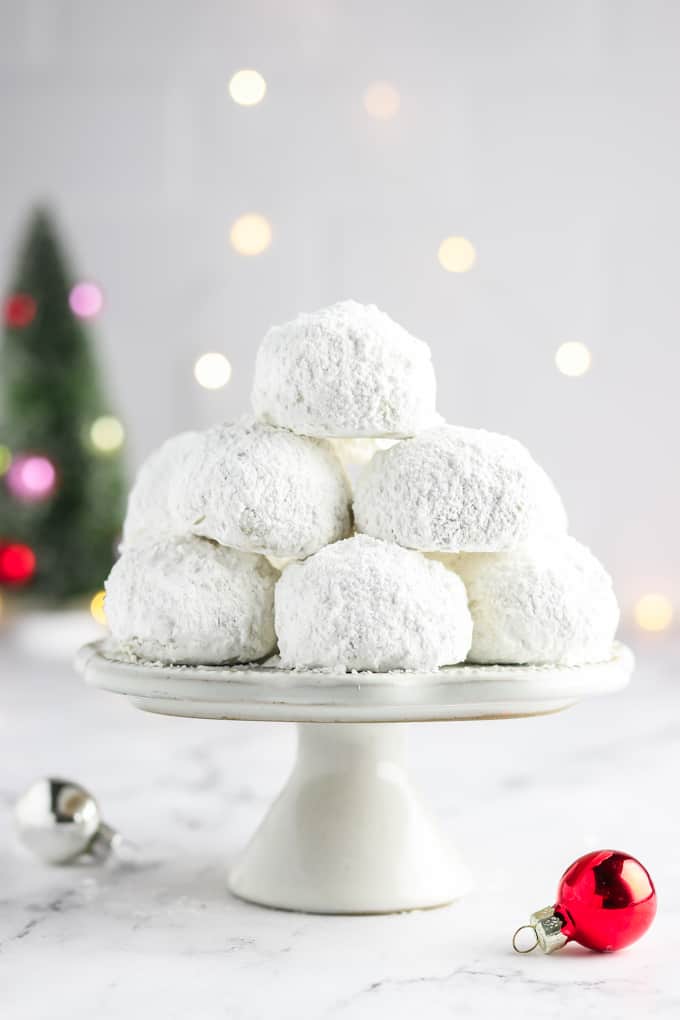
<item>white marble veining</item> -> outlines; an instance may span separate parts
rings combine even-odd
[[[680,729],[680,691],[678,646],[650,642],[638,647],[638,668],[631,688],[619,695],[595,700],[553,717],[502,722],[417,724],[412,727],[412,770],[432,805],[477,875],[477,889],[461,902],[440,910],[376,917],[325,917],[265,910],[234,899],[226,891],[225,868],[260,820],[292,760],[294,728],[288,724],[201,721],[156,717],[134,711],[124,699],[86,688],[70,668],[28,658],[5,641],[0,653],[0,1013],[12,1020],[147,1017],[245,1020],[367,1017],[487,1018],[493,1013],[580,1018],[675,1017],[680,1009],[680,978],[675,971],[680,925],[680,828],[676,783]],[[601,957],[572,946],[552,957],[515,955],[510,948],[511,933],[533,910],[552,901],[561,870],[579,854],[602,845],[627,850],[644,860],[657,884],[660,911],[651,932],[639,943],[623,953]],[[136,860],[129,864],[49,868],[26,856],[12,832],[11,807],[15,796],[35,777],[49,773],[75,778],[95,791],[107,819],[141,847]]]

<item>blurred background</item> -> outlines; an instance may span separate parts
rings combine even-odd
[[[238,3],[174,0],[2,0],[0,7],[0,104],[5,137],[0,172],[0,273],[4,290],[4,409],[0,456],[8,515],[0,539],[0,576],[6,601],[31,585],[51,555],[51,577],[78,576],[37,593],[53,604],[97,597],[115,541],[123,491],[140,460],[171,432],[234,417],[247,409],[255,348],[269,325],[345,297],[376,303],[432,347],[439,380],[439,408],[449,421],[511,433],[527,444],[563,492],[574,534],[591,546],[613,574],[627,631],[658,642],[676,626],[672,608],[680,603],[680,487],[675,453],[678,431],[677,181],[680,7],[657,0],[576,0],[570,3],[437,0],[400,4],[300,0]],[[70,498],[56,505],[54,461],[71,463]],[[31,540],[48,515],[52,531],[42,552]]]

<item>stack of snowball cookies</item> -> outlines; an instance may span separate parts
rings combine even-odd
[[[348,671],[431,670],[465,661],[483,664],[578,664],[609,660],[619,614],[609,575],[586,547],[567,535],[566,513],[552,481],[518,441],[495,433],[445,424],[435,410],[436,384],[429,348],[375,307],[345,301],[270,329],[257,352],[250,418],[169,438],[142,466],[130,496],[120,556],[106,584],[106,612],[114,649],[121,655],[165,663],[224,664],[258,662],[278,653],[280,667]]]

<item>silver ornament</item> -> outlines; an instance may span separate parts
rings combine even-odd
[[[58,778],[44,778],[33,783],[15,803],[15,818],[18,832],[23,844],[44,861],[51,864],[63,864],[72,862],[85,853],[100,860],[106,858],[119,844],[121,837],[116,831],[102,821],[98,805],[94,797],[78,783]]]

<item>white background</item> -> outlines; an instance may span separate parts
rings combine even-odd
[[[81,275],[101,282],[108,299],[97,330],[113,402],[128,427],[130,467],[169,432],[235,415],[246,408],[255,348],[267,325],[345,296],[375,302],[432,345],[440,383],[440,409],[450,421],[505,431],[523,439],[559,483],[577,536],[589,542],[611,570],[626,614],[639,593],[658,588],[680,601],[679,492],[677,461],[678,302],[680,6],[651,0],[595,2],[332,2],[321,0],[235,3],[180,0],[0,0],[0,272],[6,285],[22,220],[36,198],[54,203]],[[268,216],[275,235],[269,252],[250,260],[231,251],[228,231],[235,217],[251,210]],[[197,354],[222,349],[234,366],[231,385],[215,394],[198,388],[191,373]],[[478,263],[469,274],[446,274],[437,262],[438,243],[450,234],[468,236],[477,248]],[[401,94],[400,114],[388,123],[369,119],[361,103],[366,86],[379,78],[393,82]],[[240,108],[229,99],[228,78],[241,67],[257,67],[269,83],[265,101],[255,108]],[[593,370],[581,379],[566,379],[554,367],[554,351],[563,340],[582,340],[593,350]]]

